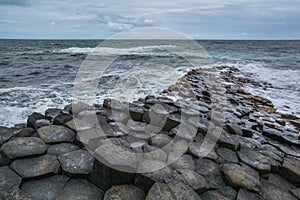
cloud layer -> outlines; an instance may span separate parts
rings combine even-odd
[[[170,2],[154,0],[150,1],[130,0],[132,1],[122,0],[111,1],[105,0],[101,1],[95,0],[79,0],[75,1],[67,0],[0,0],[0,38],[103,38],[107,38],[118,32],[138,27],[149,27],[153,26],[173,29],[184,33],[195,38],[216,39],[214,38],[227,39],[277,39],[300,38],[300,2],[297,0],[267,0],[263,1],[255,0],[250,1],[246,0],[205,0],[201,1],[195,0],[174,0]]]

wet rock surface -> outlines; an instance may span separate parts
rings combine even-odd
[[[64,154],[58,157],[59,161],[61,164],[63,171],[67,173],[76,175],[77,174],[85,174],[87,175],[91,173],[93,167],[93,163],[94,159],[92,155],[87,151],[83,150],[76,150],[78,151],[74,151],[67,153]]]
[[[71,130],[63,126],[53,125],[48,125],[50,126],[45,126],[38,129],[37,132],[39,137],[46,143],[51,143],[68,142],[73,142],[75,139],[75,133]]]
[[[12,139],[1,147],[1,152],[6,155],[9,159],[13,159],[21,157],[37,155],[40,155],[45,153],[47,148],[45,143],[39,138],[31,137],[17,137]]]
[[[105,99],[102,105],[87,105],[83,103],[68,105],[63,110],[54,108],[48,109],[44,114],[34,113],[28,117],[27,124],[15,126],[11,128],[0,127],[0,199],[149,199],[185,199],[250,200],[254,199],[263,200],[299,199],[300,176],[299,119],[293,116],[277,113],[272,103],[267,99],[253,95],[243,90],[244,86],[263,87],[267,89],[272,86],[267,83],[251,80],[251,75],[242,73],[235,68],[219,67],[203,71],[196,69],[189,72],[176,83],[165,90],[161,96],[147,96],[132,103],[109,99]],[[216,75],[223,80],[219,83],[215,81]],[[215,88],[223,88],[223,91]]]
[[[13,170],[17,172],[23,178],[30,178],[35,177],[57,173],[60,165],[56,157],[57,156],[47,155],[31,158],[18,159],[13,162],[10,166]]]

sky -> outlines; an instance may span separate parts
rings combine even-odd
[[[300,0],[174,0],[170,1],[158,0],[68,0],[0,0],[0,38],[23,39],[106,39],[118,33],[140,27],[158,27],[171,29],[182,33],[195,39],[300,39]]]

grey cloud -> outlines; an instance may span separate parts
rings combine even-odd
[[[20,6],[28,6],[30,5],[28,1],[26,0],[0,0],[0,5],[5,5]]]

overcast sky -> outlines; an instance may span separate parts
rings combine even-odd
[[[160,27],[172,29],[183,33],[191,37],[199,39],[300,39],[300,0],[178,0],[167,1],[161,0],[70,0],[0,0],[0,38],[65,39],[105,39],[117,33],[139,27]]]

